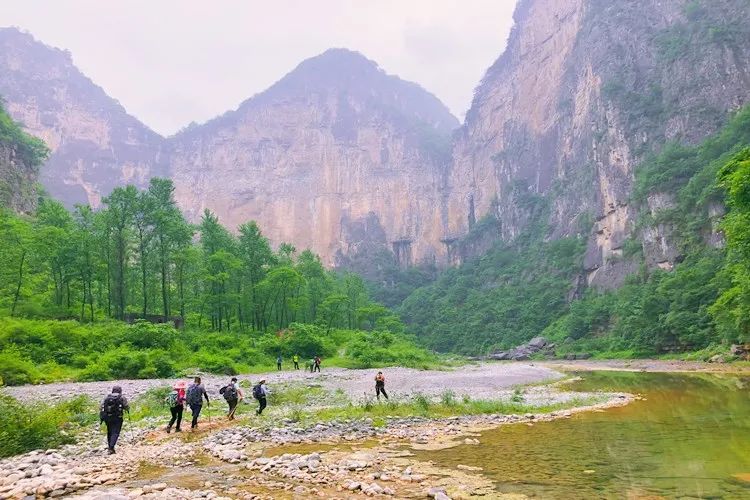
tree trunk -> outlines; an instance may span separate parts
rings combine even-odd
[[[16,308],[20,294],[20,291],[22,286],[24,270],[25,261],[26,253],[26,249],[22,250],[22,251],[18,274],[18,281],[12,305],[11,312],[11,316],[14,316]]]

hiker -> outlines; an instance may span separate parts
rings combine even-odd
[[[294,354],[292,359],[293,361],[294,368],[295,370],[299,370],[299,356],[298,354]]]
[[[207,406],[210,406],[210,402],[205,388],[201,382],[201,377],[194,377],[194,383],[189,386],[186,393],[186,400],[192,412],[192,417],[191,430],[194,430],[197,426],[200,413],[202,408],[203,398],[205,398]]]
[[[280,371],[282,370],[282,359],[281,355],[278,355],[276,360],[277,366],[277,370]]]
[[[316,371],[320,372],[321,360],[322,359],[318,356],[315,356],[314,361],[314,367],[313,371],[318,370]]]
[[[227,416],[229,420],[233,420],[238,403],[244,398],[244,396],[238,384],[236,377],[233,377],[228,385],[221,388],[219,392],[221,393],[228,404],[229,408]]]
[[[115,446],[117,442],[122,428],[124,411],[129,411],[129,405],[127,400],[122,394],[122,390],[120,386],[114,386],[111,393],[103,401],[100,408],[100,421],[106,423],[107,432],[108,454],[115,454]]]
[[[256,411],[256,415],[261,415],[263,410],[267,407],[267,396],[270,392],[265,384],[266,380],[262,379],[257,385],[253,387],[253,396],[259,403],[259,407]]]
[[[384,387],[385,383],[385,378],[382,372],[383,371],[379,371],[375,378],[376,396],[379,401],[381,392],[387,401],[388,397]]]
[[[176,383],[173,387],[173,391],[167,396],[166,401],[169,406],[171,414],[171,419],[166,429],[166,433],[170,433],[172,427],[176,422],[175,432],[181,432],[181,425],[184,408],[186,383],[183,381]]]
[[[311,358],[306,368],[306,372],[308,370],[312,373],[314,370],[315,363],[315,359],[313,358]]]

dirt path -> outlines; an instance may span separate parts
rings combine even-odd
[[[491,398],[518,385],[536,383],[561,378],[562,374],[549,367],[542,366],[537,363],[484,363],[468,365],[444,371],[423,370],[395,367],[382,369],[386,377],[386,387],[389,393],[397,396],[418,393],[433,395],[449,390],[460,396],[464,394],[476,399]],[[126,396],[134,398],[153,388],[171,385],[178,379],[151,379],[98,382],[73,382],[10,387],[3,390],[21,400],[37,400],[52,401],[82,394],[98,399],[106,395],[114,384],[121,385]],[[285,371],[260,374],[238,375],[240,381],[256,382],[262,378],[266,379],[269,386],[299,382],[307,384],[318,384],[328,391],[342,390],[349,398],[360,398],[364,393],[371,394],[374,390],[374,377],[378,370],[354,370],[338,368],[324,369],[322,373],[312,373],[301,371]],[[210,395],[218,396],[218,389],[227,383],[230,377],[209,375],[202,378]]]

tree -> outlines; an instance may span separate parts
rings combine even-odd
[[[109,197],[104,198],[103,202],[107,207],[104,213],[112,244],[114,266],[112,266],[113,296],[115,309],[113,316],[118,319],[124,319],[127,303],[127,264],[130,251],[132,225],[138,201],[138,192],[134,186],[129,186],[115,188]]]
[[[248,295],[247,299],[250,307],[253,328],[259,329],[263,328],[261,313],[261,305],[257,290],[258,284],[262,281],[270,267],[275,264],[276,259],[268,241],[262,234],[256,222],[251,221],[240,226],[239,231],[239,244],[238,253],[242,263],[242,277],[245,283],[244,289]]]

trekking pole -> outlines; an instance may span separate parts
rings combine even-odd
[[[128,421],[128,426],[131,436],[131,444],[135,443],[134,431],[130,414],[129,410],[127,411]]]

